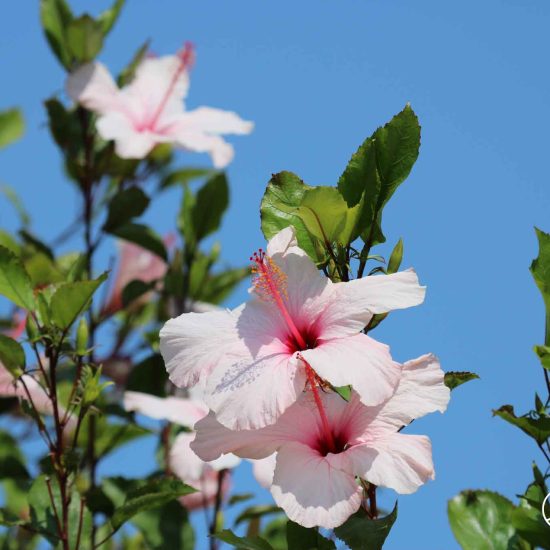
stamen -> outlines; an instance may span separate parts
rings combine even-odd
[[[183,48],[178,52],[177,56],[179,60],[178,66],[163,97],[148,124],[149,128],[154,128],[176,86],[178,80],[184,71],[189,70],[193,65],[195,58],[194,48],[192,42],[186,42]]]
[[[312,391],[315,402],[320,416],[324,434],[329,452],[336,453],[336,447],[334,437],[330,428],[330,426],[319,392],[315,372],[309,364],[300,353],[298,357],[304,364],[308,383]]]

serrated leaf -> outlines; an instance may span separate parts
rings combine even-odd
[[[153,480],[142,486],[129,492],[124,503],[116,509],[111,519],[111,525],[114,531],[118,530],[129,519],[142,512],[162,506],[177,498],[196,492],[196,490],[180,481],[173,479],[160,478]]]
[[[0,111],[0,149],[16,141],[22,137],[25,129],[25,125],[23,117],[20,110],[16,108],[13,108],[8,110]]]
[[[87,308],[94,293],[97,289],[106,279],[108,275],[104,274],[97,279],[88,281],[78,281],[69,283],[65,283],[59,286],[51,298],[50,305],[51,319],[60,329],[64,330],[68,329],[81,313]]]
[[[25,270],[21,261],[18,257],[5,247],[0,246],[0,293],[17,305],[27,310],[33,311],[35,304],[32,285],[29,276]]]
[[[118,227],[111,231],[112,234],[124,240],[137,244],[143,248],[155,254],[164,260],[168,259],[166,249],[162,240],[152,229],[145,225],[134,223],[127,223]]]
[[[393,525],[396,521],[398,510],[397,502],[390,514],[382,518],[374,519],[370,519],[362,508],[348,519],[345,523],[334,530],[335,535],[349,546],[351,550],[380,550],[389,534]]]
[[[258,536],[250,537],[240,537],[236,535],[230,530],[226,529],[213,535],[217,539],[232,545],[241,550],[273,550],[273,547],[264,539]]]
[[[287,526],[287,531],[286,536],[287,540],[288,550],[335,550],[336,548],[334,542],[322,536],[316,528],[306,528],[291,521],[288,521]]]
[[[463,491],[448,502],[448,515],[451,528],[456,539],[464,550],[469,550],[473,548],[477,550],[509,550],[509,544],[515,534],[515,530],[511,522],[512,513],[515,507],[508,499],[495,492],[478,490],[479,491]]]
[[[140,216],[147,208],[150,202],[149,197],[138,187],[134,186],[120,191],[112,198],[109,204],[107,219],[102,227],[106,232],[111,232],[117,228],[127,223],[133,218]]]
[[[509,405],[505,405],[493,411],[493,415],[497,416],[521,429],[525,433],[534,439],[540,445],[546,442],[547,439],[550,438],[550,417],[533,418],[526,416],[516,417],[513,406]]]
[[[14,378],[18,378],[24,371],[26,362],[25,359],[25,353],[21,345],[15,340],[3,334],[0,334],[0,362],[10,373]]]
[[[447,387],[452,390],[461,385],[465,383],[475,379],[479,379],[478,375],[474,373],[465,371],[461,372],[457,371],[450,371],[445,373],[444,378],[444,382]]]
[[[261,218],[261,227],[267,241],[281,230],[290,226],[294,227],[298,244],[312,259],[318,263],[324,262],[326,258],[326,252],[314,242],[303,222],[296,214],[296,210],[299,206],[306,191],[313,188],[304,183],[297,175],[290,172],[285,171],[273,175],[269,182],[263,197],[260,208]]]

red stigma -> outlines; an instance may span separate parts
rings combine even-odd
[[[193,43],[189,41],[187,41],[177,55],[180,60],[182,67],[188,70],[192,68],[195,62],[196,57],[195,50]]]

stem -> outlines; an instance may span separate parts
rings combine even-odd
[[[374,232],[375,222],[378,215],[378,211],[373,219],[370,231],[367,239],[361,251],[360,256],[361,257],[357,275],[357,278],[362,278],[364,273],[365,268],[367,261],[368,255],[372,246],[372,242],[374,237]]]
[[[209,529],[210,539],[210,550],[218,550],[218,540],[212,536],[216,533],[221,511],[222,500],[223,494],[223,482],[226,474],[228,470],[224,469],[218,472],[217,490],[215,500],[214,508],[214,512],[211,524]]]
[[[376,519],[378,516],[377,504],[376,499],[376,485],[369,483],[367,494],[369,502],[369,512],[372,519]]]

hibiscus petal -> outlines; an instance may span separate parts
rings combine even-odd
[[[355,480],[354,475],[334,468],[327,459],[307,446],[299,443],[292,443],[281,448],[276,457],[276,465],[271,492],[276,502],[285,512],[291,520],[305,527],[318,526],[329,529],[339,526],[359,508],[361,501],[361,492]]]
[[[224,168],[231,162],[234,156],[234,150],[232,146],[219,136],[215,135],[211,135],[186,128],[184,124],[177,122],[164,130],[164,133],[172,139],[178,145],[186,150],[201,153],[209,153],[215,168]]]
[[[181,432],[175,439],[170,449],[169,460],[170,469],[184,482],[189,482],[200,479],[204,471],[206,466],[205,462],[196,455],[191,448],[190,445],[194,437],[194,433]]]
[[[407,494],[415,492],[420,486],[430,479],[434,479],[435,475],[432,457],[431,443],[428,437],[423,436],[394,433],[370,442],[368,444],[353,446],[346,454],[348,459],[353,462],[354,473],[359,476],[378,486],[390,488],[401,494]]]
[[[231,453],[244,458],[259,459],[267,457],[275,452],[280,443],[280,436],[276,427],[270,427],[258,430],[245,430],[233,431],[222,425],[216,418],[212,411],[195,425],[196,435],[191,444],[191,448],[202,460],[210,462],[215,460],[224,454]]]
[[[243,120],[235,112],[227,111],[209,107],[201,107],[185,113],[181,119],[181,124],[191,131],[210,134],[237,134],[241,135],[248,134],[253,130],[254,126],[252,122]]]
[[[426,354],[414,360],[409,361],[403,364],[401,378],[394,394],[378,411],[372,425],[373,429],[389,429],[393,431],[407,425],[413,420],[435,411],[445,412],[450,398],[450,390],[444,385],[444,374],[440,367],[438,359],[432,354]]]
[[[206,377],[222,359],[230,361],[235,360],[232,351],[239,342],[235,327],[235,318],[233,313],[227,310],[201,313],[186,313],[176,318],[169,320],[160,331],[160,349],[171,381],[178,387],[185,387],[194,385],[202,378]]]
[[[126,391],[123,397],[123,404],[126,411],[134,411],[154,419],[165,420],[187,427],[193,427],[196,422],[208,414],[208,409],[204,404],[199,401],[183,398],[173,397],[161,398],[148,394],[140,392]]]
[[[300,353],[320,377],[328,381],[336,387],[348,385],[352,385],[364,404],[370,406],[378,405],[392,395],[399,382],[401,367],[392,360],[388,347],[361,333],[353,336],[323,342],[313,349],[306,350]]]
[[[99,113],[103,113],[120,107],[119,95],[119,91],[115,82],[104,65],[98,62],[84,64],[74,72],[70,74],[66,82],[66,89],[67,93],[71,99],[89,109]]]
[[[370,276],[348,282],[344,282],[335,284],[330,307],[327,307],[320,321],[321,338],[326,339],[343,337],[361,331],[369,322],[373,315],[414,306],[423,302],[425,294],[425,287],[420,286],[416,273],[412,269],[389,275]]]
[[[305,373],[294,360],[288,358],[288,354],[274,354],[255,358],[247,358],[230,366],[221,364],[213,370],[207,381],[206,403],[216,414],[218,420],[227,427],[237,430],[261,428],[273,424],[289,406],[294,403],[305,387]]]
[[[269,488],[272,484],[276,462],[276,452],[268,457],[263,459],[253,460],[249,460],[252,464],[253,472],[254,476],[260,485],[265,488]]]

